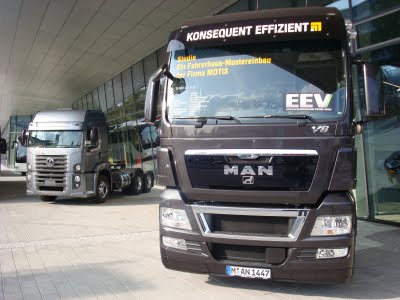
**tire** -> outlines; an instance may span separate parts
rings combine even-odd
[[[45,202],[49,202],[54,201],[56,200],[57,196],[40,196],[40,199]]]
[[[130,185],[123,189],[123,191],[125,194],[132,195],[138,195],[142,192],[143,188],[143,174],[140,172],[135,172],[131,179],[131,181]]]
[[[96,191],[96,196],[89,200],[90,203],[104,203],[107,199],[110,193],[110,185],[109,181],[106,176],[102,175],[99,175],[97,180]]]
[[[149,193],[151,190],[154,184],[154,177],[152,173],[150,172],[148,172],[143,175],[143,190],[142,188],[143,193]]]

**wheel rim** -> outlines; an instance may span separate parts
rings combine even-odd
[[[100,197],[101,199],[102,197],[102,199],[106,197],[108,192],[108,187],[106,183],[107,182],[101,181],[98,188],[98,193]]]
[[[136,180],[136,186],[138,191],[140,191],[142,188],[142,179],[139,175]]]
[[[147,189],[150,189],[152,184],[151,176],[149,175],[147,175],[146,178],[146,185]]]

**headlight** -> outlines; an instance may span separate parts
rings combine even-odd
[[[324,216],[322,217],[318,217],[315,223],[312,231],[310,236],[330,236],[350,234],[352,229],[352,216]]]
[[[80,182],[81,180],[80,176],[79,175],[75,175],[74,177],[74,181],[76,182]]]
[[[316,255],[316,259],[320,259],[339,258],[345,257],[348,255],[349,249],[348,247],[344,248],[334,248],[330,249],[326,248],[319,248],[317,251]]]
[[[80,171],[81,169],[81,168],[80,164],[76,164],[74,167],[74,168],[76,171]]]
[[[30,170],[31,170],[31,164],[29,162],[27,165],[27,169]]]
[[[186,213],[185,211],[181,209],[177,209],[169,208],[162,207],[160,210],[160,214],[161,224],[165,226],[177,228],[182,229],[190,230],[192,229]]]
[[[173,248],[183,250],[187,250],[187,248],[185,240],[181,239],[179,239],[163,236],[162,239],[164,246]]]
[[[31,174],[27,174],[27,180],[30,181],[31,179]]]

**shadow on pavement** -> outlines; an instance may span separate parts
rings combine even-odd
[[[292,298],[298,296],[306,297],[310,296],[319,297],[331,297],[347,299],[399,299],[400,295],[400,289],[399,285],[400,279],[400,228],[392,226],[376,224],[365,222],[359,222],[360,231],[358,236],[356,250],[356,261],[353,277],[348,283],[327,285],[280,282],[235,278],[218,277],[210,276],[208,283],[220,286],[230,286],[243,289],[256,290],[266,294],[271,293],[280,293],[289,295]]]
[[[48,202],[48,204],[63,205],[92,206],[125,206],[155,204],[159,202],[160,198],[159,196],[162,190],[162,187],[154,187],[151,192],[138,195],[126,195],[120,191],[116,191],[111,194],[105,203],[98,204],[94,203],[90,203],[90,200],[81,198],[71,198],[63,197],[57,198],[57,200],[52,202]],[[38,196],[26,195],[26,185],[24,177],[16,177],[8,177],[6,181],[0,181],[0,201],[10,201],[13,203],[36,202],[42,202]]]

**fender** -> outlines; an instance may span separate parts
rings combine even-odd
[[[94,176],[94,187],[98,186],[97,185],[97,179],[100,173],[105,173],[110,183],[111,192],[113,189],[113,184],[112,180],[110,164],[107,162],[103,162],[96,164],[96,166],[94,168],[94,174],[95,172],[96,176]]]

